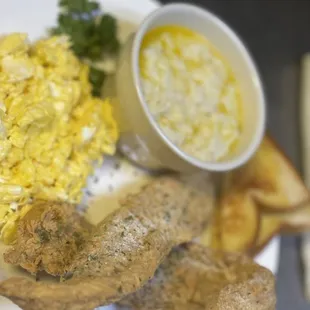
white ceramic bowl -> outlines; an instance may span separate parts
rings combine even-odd
[[[247,49],[233,30],[214,14],[200,8],[186,4],[172,4],[161,7],[146,18],[140,26],[138,30],[129,40],[122,51],[116,74],[117,111],[116,115],[121,131],[120,148],[130,158],[144,167],[153,169],[166,168],[183,172],[199,168],[209,171],[227,171],[243,165],[254,153],[260,144],[264,135],[266,114],[264,93],[261,81],[255,65]],[[152,116],[144,99],[141,87],[139,68],[139,56],[141,44],[145,34],[153,28],[168,24],[175,24],[187,27],[205,36],[221,53],[231,66],[239,84],[244,107],[244,116],[243,129],[240,141],[235,152],[229,158],[219,162],[205,162],[188,155],[175,145],[165,136]]]

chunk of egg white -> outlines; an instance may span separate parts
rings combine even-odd
[[[11,194],[15,195],[19,195],[21,194],[23,189],[22,188],[21,186],[13,186],[13,185],[9,187],[8,190]]]
[[[60,96],[59,86],[58,88],[57,85],[53,82],[49,82],[49,85],[48,83],[50,90],[51,94],[53,97],[57,97]]]
[[[32,64],[22,59],[16,59],[10,56],[7,56],[2,59],[2,69],[5,73],[10,75],[10,77],[11,81],[16,82],[24,80],[30,78],[33,74],[34,70]]]
[[[82,137],[85,142],[90,140],[93,136],[96,130],[96,128],[94,127],[88,127],[86,126],[82,128]]]
[[[5,139],[7,135],[6,129],[4,125],[0,119],[0,137],[3,139]]]
[[[10,209],[14,211],[16,211],[18,206],[19,205],[15,202],[11,202],[13,203],[10,203]]]
[[[54,106],[57,111],[61,112],[63,111],[65,107],[65,103],[62,101],[57,101],[59,102],[55,102]]]
[[[0,102],[0,110],[2,110],[5,114],[6,112],[6,107],[3,102]]]

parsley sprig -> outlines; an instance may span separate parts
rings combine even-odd
[[[119,49],[120,44],[117,38],[117,24],[115,18],[108,14],[103,14],[100,9],[99,3],[95,1],[85,0],[60,0],[59,5],[61,9],[61,12],[58,17],[58,26],[52,29],[52,34],[58,35],[61,34],[66,34],[71,38],[72,44],[72,49],[77,56],[82,59],[87,59],[93,61],[101,60],[105,55],[117,53]],[[90,81],[93,86],[93,94],[99,97],[101,87],[105,77],[105,73],[104,72],[93,67],[91,67],[90,74]]]

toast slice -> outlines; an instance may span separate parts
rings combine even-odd
[[[203,244],[212,246],[212,244],[221,244],[217,248],[227,251],[235,251],[255,254],[266,245],[267,242],[275,235],[283,231],[298,232],[306,230],[310,228],[310,202],[309,193],[304,183],[288,159],[270,137],[266,135],[258,151],[255,155],[246,165],[225,175],[222,189],[216,212],[218,213],[217,217],[218,233],[215,237],[216,241],[210,241],[202,239]]]

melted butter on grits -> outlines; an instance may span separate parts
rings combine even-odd
[[[242,127],[242,102],[237,82],[231,68],[212,44],[203,36],[187,28],[173,25],[167,25],[150,30],[144,37],[140,53],[140,70],[143,93],[151,113],[163,132],[172,142],[186,153],[202,161],[219,161],[224,159],[232,153],[240,138]]]

